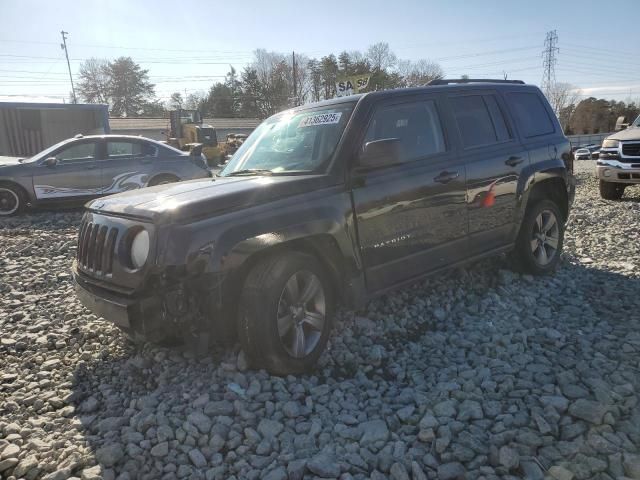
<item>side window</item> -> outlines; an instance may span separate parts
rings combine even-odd
[[[155,156],[157,150],[154,146],[144,143],[138,142],[116,141],[107,141],[107,158],[112,159],[135,157]]]
[[[58,152],[55,156],[57,160],[67,162],[92,160],[90,159],[95,159],[96,142],[84,142],[75,144]]]
[[[454,97],[450,99],[452,104],[454,113],[463,144],[465,148],[487,145],[497,143],[498,139],[495,128],[486,104],[481,95],[466,96]]]
[[[492,118],[498,141],[501,142],[509,140],[513,137],[512,136],[508,128],[502,111],[494,95],[485,95],[484,99]]]
[[[446,148],[441,125],[436,106],[434,100],[415,103],[380,107],[374,114],[365,136],[365,144],[371,141],[392,138],[400,139],[402,152],[402,161],[406,162],[444,152]]]
[[[542,101],[538,95],[534,93],[508,93],[507,98],[517,123],[524,137],[529,138],[554,133],[555,129],[554,125]]]

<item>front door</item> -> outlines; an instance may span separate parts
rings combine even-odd
[[[518,183],[523,169],[529,165],[528,153],[517,138],[512,124],[507,118],[501,98],[491,91],[452,95],[449,99],[458,129],[462,149],[460,154],[467,166],[467,193],[469,228],[470,253],[476,255],[502,247],[513,241],[514,224],[516,225]]]
[[[400,163],[366,172],[358,180],[352,179],[353,188],[352,193],[358,234],[369,292],[379,291],[462,259],[466,250],[467,222],[465,200],[465,166],[456,157],[448,140],[439,114],[440,110],[436,96],[425,96],[409,102],[380,104],[372,115],[362,147],[368,142],[383,139],[398,139],[402,150]]]
[[[109,194],[145,187],[149,179],[149,174],[153,166],[153,161],[157,148],[141,141],[121,139],[106,140],[106,145],[104,158],[100,160],[102,176],[102,193]]]
[[[50,164],[44,159],[34,168],[33,182],[36,198],[40,201],[61,200],[67,198],[91,197],[99,194],[101,189],[101,176],[97,159],[99,142],[95,140],[74,141],[71,145],[62,146],[58,151],[52,153],[48,158],[54,157],[56,161]]]

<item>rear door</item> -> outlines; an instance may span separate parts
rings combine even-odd
[[[502,100],[495,91],[477,91],[449,95],[449,101],[453,111],[462,148],[461,155],[467,165],[467,204],[469,224],[469,252],[475,255],[505,246],[511,242],[515,222],[518,182],[522,171],[528,164],[528,156],[526,151],[516,137]]]
[[[92,139],[74,141],[52,153],[48,158],[55,157],[56,161],[55,165],[47,165],[44,158],[34,169],[33,182],[36,198],[41,201],[60,200],[67,198],[91,197],[99,194],[101,189],[101,178],[98,160],[100,140]]]
[[[107,139],[105,143],[105,152],[103,157],[100,161],[102,180],[102,194],[110,194],[140,188],[146,185],[153,167],[154,160],[157,156],[158,148],[148,142],[125,139]]]
[[[428,95],[399,102],[397,98],[378,105],[371,116],[362,146],[371,141],[392,138],[400,139],[402,154],[401,163],[359,173],[352,180],[352,192],[357,228],[368,288],[370,292],[378,291],[460,260],[466,253],[467,220],[465,202],[465,170],[463,162],[456,157],[454,149],[445,132],[444,123],[440,114],[442,107],[438,96]]]

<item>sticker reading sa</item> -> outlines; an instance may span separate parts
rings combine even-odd
[[[342,113],[341,111],[336,113],[329,113],[312,115],[303,119],[299,124],[297,128],[320,125],[336,124],[339,123]]]

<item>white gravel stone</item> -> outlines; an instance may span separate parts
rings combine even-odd
[[[504,258],[489,259],[421,281],[370,301],[360,313],[339,309],[327,351],[311,374],[282,378],[247,369],[246,359],[237,347],[215,349],[200,358],[184,348],[132,344],[117,328],[85,310],[76,299],[69,271],[75,253],[80,211],[40,212],[0,220],[0,389],[2,396],[0,427],[0,472],[3,477],[109,479],[203,478],[213,479],[303,478],[330,474],[342,479],[395,478],[541,478],[541,466],[552,466],[545,474],[554,479],[640,478],[640,364],[640,188],[629,188],[620,202],[600,200],[591,162],[575,162],[579,173],[576,199],[565,238],[565,253],[555,274],[537,278],[512,272]]]

